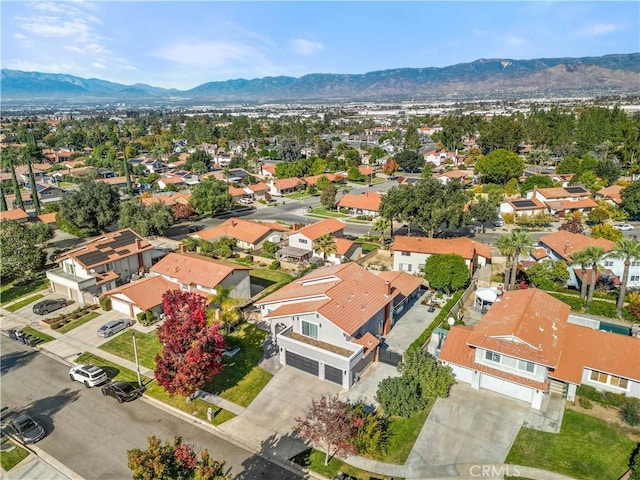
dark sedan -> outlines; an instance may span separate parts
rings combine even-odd
[[[122,403],[126,401],[130,401],[136,398],[140,395],[140,389],[133,386],[128,382],[124,381],[117,381],[103,386],[101,390],[103,395],[112,397],[116,399],[118,403]]]
[[[12,432],[22,440],[26,444],[34,443],[45,437],[45,432],[44,428],[29,416],[25,414],[11,421],[9,425]]]
[[[41,315],[44,315],[64,307],[67,306],[67,301],[64,299],[48,299],[37,303],[33,307],[33,313]]]

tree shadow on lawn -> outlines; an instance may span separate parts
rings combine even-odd
[[[238,329],[235,334],[231,334],[230,346],[240,346],[240,351],[232,357],[223,357],[223,368],[220,374],[216,375],[213,379],[204,386],[203,390],[215,395],[219,394],[238,384],[251,370],[257,366],[263,355],[263,345],[265,340],[266,332],[260,330],[253,325],[245,324],[242,328]]]
[[[253,455],[242,462],[243,471],[233,477],[237,480],[249,480],[258,478],[265,479],[290,480],[302,478],[310,478],[301,471],[299,474],[279,466],[275,463],[270,462],[266,459],[274,458],[278,450],[282,453],[293,450],[291,449],[300,450],[297,446],[301,442],[292,435],[286,435],[279,437],[273,434],[261,442],[261,448],[257,455]],[[282,459],[282,454],[277,456]]]

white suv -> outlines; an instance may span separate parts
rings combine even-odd
[[[105,383],[108,379],[106,372],[102,368],[89,364],[84,365],[79,365],[71,368],[69,372],[69,376],[72,381],[77,381],[83,383],[87,388],[96,386]]]

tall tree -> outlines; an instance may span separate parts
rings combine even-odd
[[[622,188],[621,192],[622,207],[631,217],[640,216],[640,180],[636,180],[623,189]]]
[[[404,149],[416,151],[420,149],[421,143],[419,133],[417,127],[414,123],[410,123],[406,131],[404,141]]]
[[[0,182],[0,211],[7,211],[8,209],[4,191],[4,188]]]
[[[379,216],[375,221],[372,227],[372,230],[380,234],[380,246],[382,247],[384,246],[385,232],[391,228],[391,221],[385,217]]]
[[[605,250],[603,248],[591,245],[584,250],[585,254],[588,258],[591,265],[591,273],[589,289],[587,299],[590,303],[593,299],[597,279],[598,275],[599,264],[604,258],[606,254]]]
[[[481,197],[477,202],[472,204],[470,210],[471,217],[480,222],[481,222],[482,233],[485,233],[485,223],[494,220],[498,215],[498,209],[496,204],[485,198]]]
[[[606,256],[609,257],[622,259],[624,262],[624,268],[616,306],[617,315],[621,317],[628,280],[631,262],[635,260],[640,260],[640,242],[627,238],[623,238],[616,243],[613,250],[609,252]]]
[[[337,187],[332,183],[327,184],[322,190],[320,198],[320,203],[327,209],[331,209],[335,207],[336,203]]]
[[[510,282],[511,270],[514,254],[514,248],[511,241],[511,237],[505,234],[500,237],[497,242],[497,247],[501,254],[506,257],[505,275],[504,286],[505,290],[509,289]]]
[[[571,265],[579,265],[581,269],[581,275],[582,279],[581,284],[580,298],[586,300],[587,298],[587,292],[588,284],[586,275],[587,267],[590,266],[590,259],[587,254],[584,250],[573,253],[571,261]]]
[[[331,234],[327,233],[319,236],[313,243],[313,248],[323,254],[323,258],[326,262],[328,256],[336,252],[337,250],[335,238]]]
[[[24,210],[24,205],[21,194],[19,185],[15,171],[15,168],[13,162],[13,157],[9,155],[9,165],[10,171],[12,178],[12,186],[15,198],[16,207]]]
[[[328,465],[331,456],[344,457],[356,453],[354,442],[357,427],[352,410],[346,402],[342,402],[337,396],[329,397],[323,396],[318,400],[314,399],[304,417],[296,418],[296,429],[298,436],[312,443],[325,451],[325,465]]]
[[[162,345],[162,353],[155,358],[156,365],[155,376],[158,383],[169,393],[190,396],[222,370],[222,355],[226,346],[218,322],[208,326],[205,312],[206,300],[195,293],[176,290],[170,290],[163,294],[164,323],[157,329],[158,337]]]
[[[227,183],[213,178],[209,178],[204,181],[194,186],[191,201],[192,206],[197,210],[203,213],[208,213],[211,217],[228,210],[233,206],[233,199],[229,192]]]
[[[216,289],[216,294],[212,299],[212,306],[216,308],[217,319],[223,326],[227,336],[231,331],[232,326],[242,319],[242,314],[239,308],[243,300],[232,297],[231,293],[233,289],[219,285]]]
[[[120,202],[119,195],[115,188],[103,182],[84,181],[74,193],[65,196],[60,202],[59,217],[73,225],[86,235],[95,235],[105,230],[117,220]]]
[[[494,183],[504,185],[509,180],[513,178],[519,178],[522,174],[524,170],[524,162],[519,156],[512,152],[502,149],[497,149],[486,155],[477,161],[476,166],[476,171],[482,174],[482,183]]]
[[[127,192],[131,198],[132,196],[133,198],[133,189],[132,185],[130,169],[130,165],[128,159],[127,150],[125,147],[125,153],[123,162],[123,166],[124,174],[126,178],[127,188]]]
[[[6,283],[8,279],[18,276],[25,280],[30,279],[36,271],[40,270],[44,267],[46,260],[46,250],[39,245],[45,240],[38,232],[39,227],[34,228],[28,224],[11,221],[3,221],[0,231],[0,275],[1,283]]]
[[[133,480],[231,480],[231,476],[225,473],[225,462],[212,459],[206,449],[197,454],[191,445],[183,443],[181,437],[175,437],[172,443],[166,441],[163,445],[160,439],[155,436],[151,436],[147,440],[148,445],[145,450],[135,448],[127,451],[127,464],[133,475]]]
[[[31,159],[28,159],[28,170],[30,182],[31,190],[31,196],[33,203],[36,215],[40,215],[41,209],[40,200],[38,195],[37,186],[34,175],[32,166]]]
[[[444,290],[447,294],[464,288],[468,285],[470,276],[469,268],[463,258],[457,254],[435,254],[428,257],[425,263],[424,270],[424,277],[432,288]]]
[[[174,219],[171,208],[160,202],[155,202],[146,207],[138,199],[126,202],[123,202],[120,207],[119,218],[119,228],[130,228],[141,236],[162,235],[166,230],[174,224]]]

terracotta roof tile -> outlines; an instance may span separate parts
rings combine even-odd
[[[124,295],[142,310],[148,310],[162,304],[162,297],[165,292],[169,290],[180,290],[180,284],[167,280],[159,275],[152,275],[119,287],[104,293],[105,296],[112,296],[118,294]]]
[[[0,221],[7,221],[12,220],[16,221],[23,220],[29,220],[29,215],[25,211],[19,208],[14,209],[0,212]]]
[[[611,186],[603,188],[597,192],[597,194],[610,199],[618,205],[622,203],[621,192],[624,188],[623,186],[619,185],[611,185]]]
[[[236,270],[250,270],[249,267],[227,264],[201,255],[170,253],[150,268],[151,272],[174,279],[183,284],[196,286],[197,285],[213,289],[217,287],[222,281]]]
[[[539,237],[539,243],[546,246],[566,260],[570,261],[573,254],[579,251],[583,250],[589,246],[595,246],[604,248],[606,252],[610,251],[614,246],[614,242],[608,240],[603,238],[594,239],[584,235],[572,233],[564,230],[561,230],[550,234]]]
[[[362,194],[346,194],[340,199],[337,205],[340,207],[365,210],[378,212],[380,208],[382,197],[378,192],[367,192]]]
[[[324,234],[334,234],[344,229],[346,225],[344,222],[336,218],[328,218],[315,223],[314,223],[292,233],[293,234],[299,233],[313,241],[314,241],[320,236]]]
[[[282,231],[286,231],[285,227],[276,228],[271,225],[263,224],[259,222],[247,220],[239,218],[229,218],[218,226],[205,229],[194,234],[191,236],[200,238],[204,240],[211,241],[224,237],[234,238],[247,243],[254,244],[266,236],[274,230]]]
[[[281,190],[285,190],[300,187],[306,184],[305,183],[304,180],[296,177],[290,177],[292,178],[279,179],[274,181],[274,185],[276,189]]]
[[[265,192],[269,190],[269,186],[266,183],[262,182],[256,184],[248,185],[247,189],[248,188],[255,193],[261,192]]]
[[[534,259],[539,260],[540,260],[549,256],[544,248],[536,248],[532,250],[531,255]]]
[[[429,254],[457,254],[468,260],[472,259],[476,250],[476,243],[465,237],[446,239],[439,239],[423,237],[395,236],[393,247],[394,251],[401,251],[422,253]],[[487,253],[486,249],[482,248],[483,256]]]
[[[57,212],[51,212],[44,214],[38,215],[38,219],[42,222],[44,223],[51,224],[56,222],[56,218]]]
[[[597,202],[590,198],[581,198],[576,201],[568,200],[552,200],[545,202],[547,206],[553,210],[559,211],[566,210],[580,209],[587,208],[594,208],[598,206]]]
[[[97,237],[88,240],[79,246],[66,252],[56,260],[59,262],[66,258],[72,258],[86,269],[101,265],[110,262],[135,255],[141,252],[154,248],[148,241],[138,235],[132,229],[123,229],[113,232],[109,232]],[[122,243],[125,238],[127,243]]]
[[[370,332],[366,332],[363,336],[356,339],[351,339],[352,342],[365,347],[365,354],[370,351],[376,348],[381,342],[381,341]]]
[[[336,253],[340,255],[346,255],[355,243],[354,241],[348,239],[337,237],[339,238],[335,238],[336,249]]]

